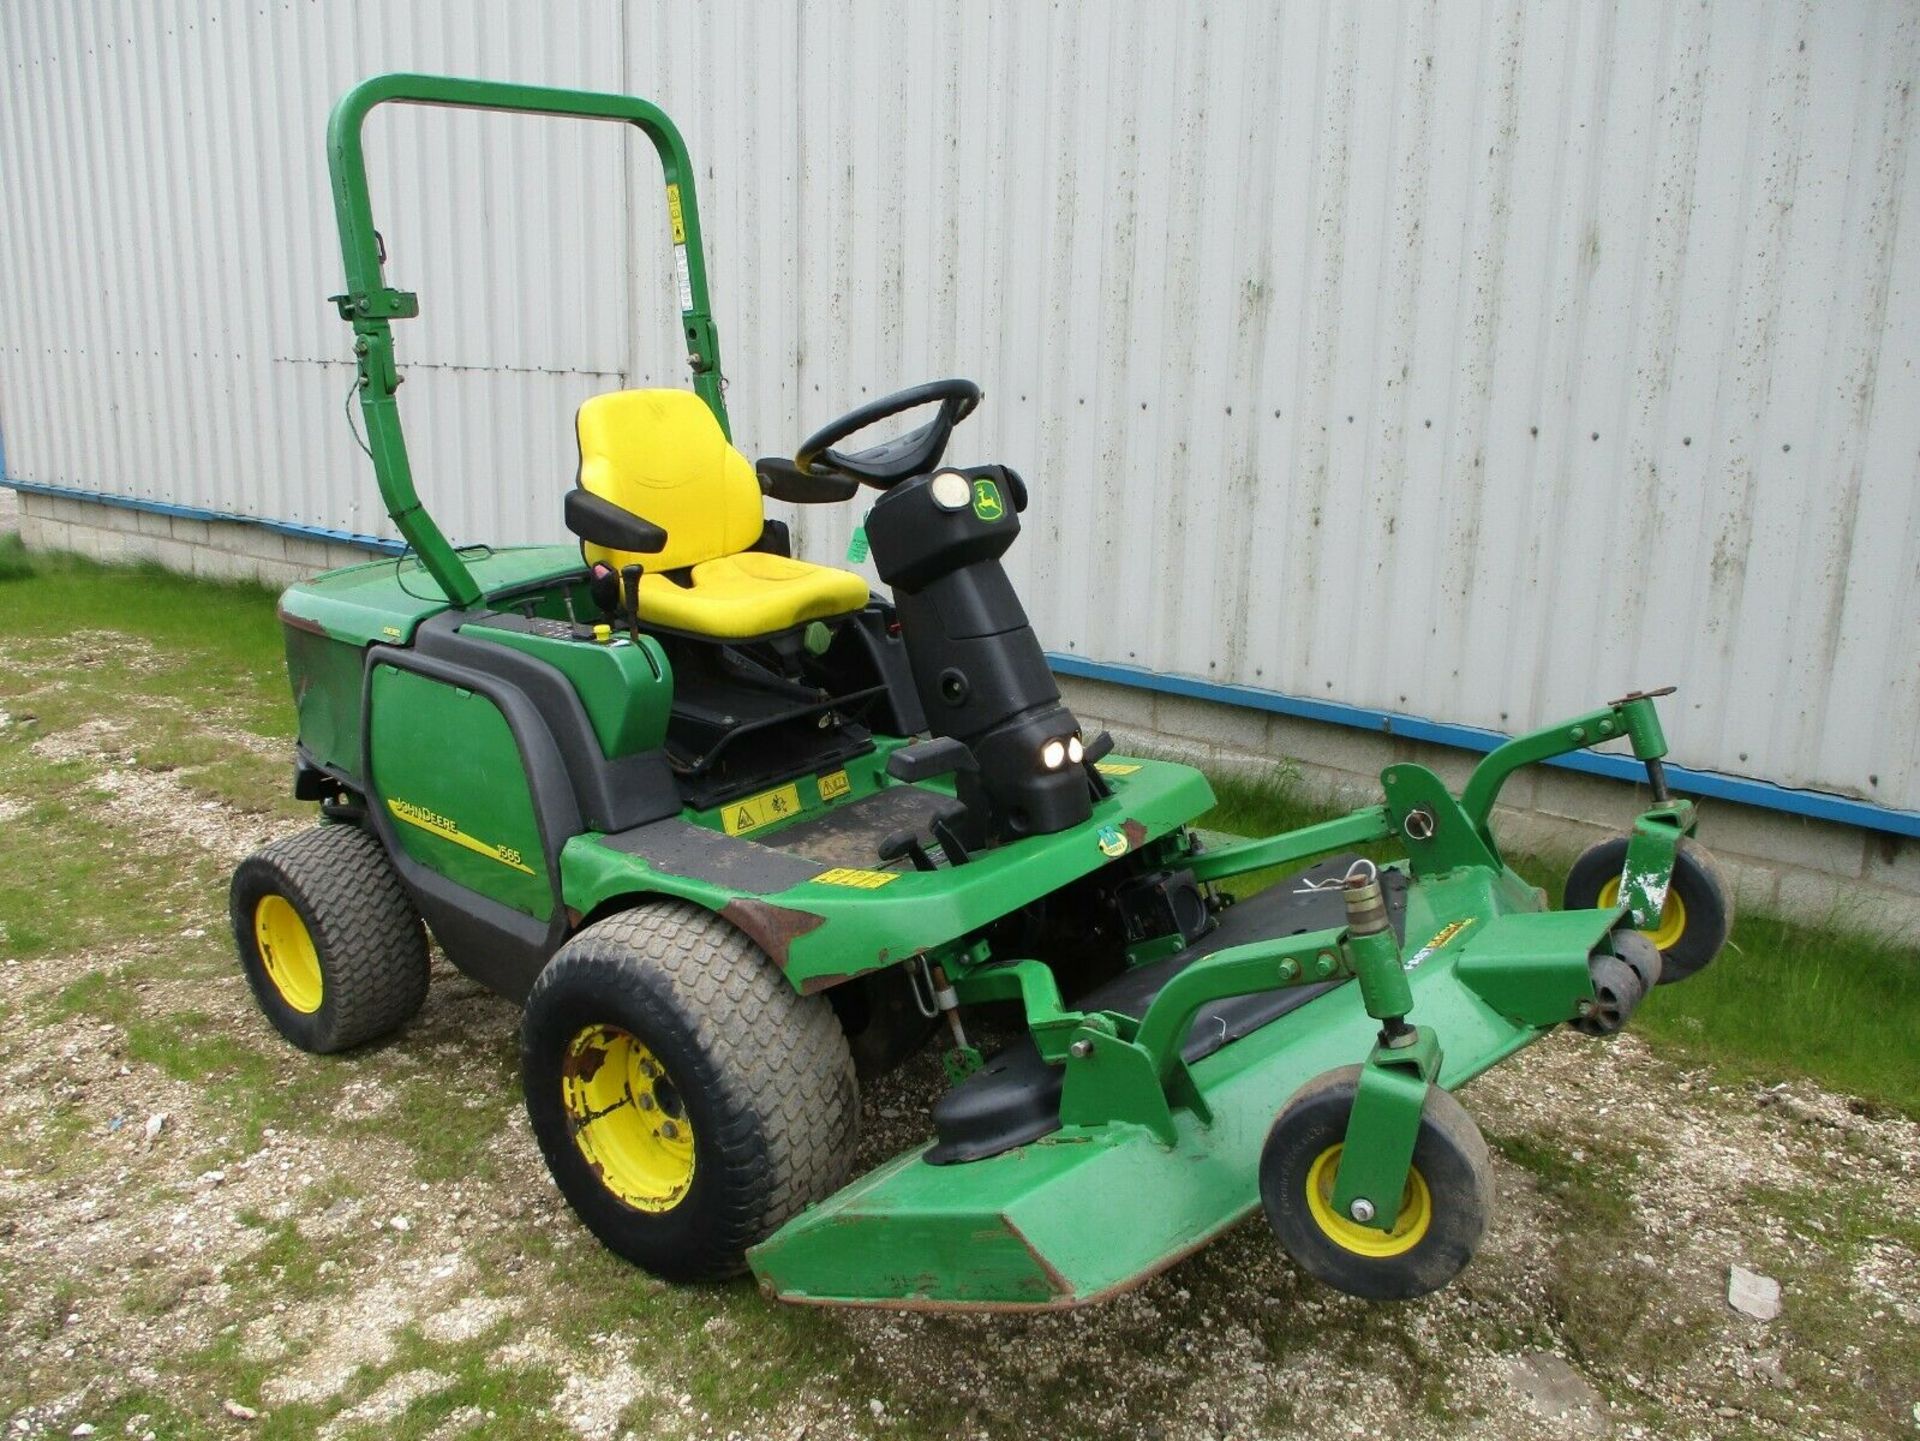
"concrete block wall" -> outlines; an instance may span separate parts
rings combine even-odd
[[[32,550],[68,551],[105,561],[150,560],[177,572],[222,580],[253,580],[276,589],[323,570],[368,560],[372,552],[350,545],[281,534],[251,523],[193,519],[20,491],[18,495],[18,525],[24,544]]]
[[[1184,759],[1213,771],[1259,777],[1285,773],[1312,799],[1348,807],[1378,803],[1380,770],[1399,761],[1426,765],[1457,789],[1480,757],[1455,749],[1208,701],[1074,677],[1060,677],[1063,695],[1087,731],[1111,730],[1119,748]],[[1698,836],[1728,873],[1739,908],[1920,942],[1920,841],[1716,800],[1703,802]],[[1509,848],[1566,861],[1588,844],[1623,830],[1650,800],[1644,788],[1552,767],[1532,767],[1511,778],[1495,811],[1495,834]]]

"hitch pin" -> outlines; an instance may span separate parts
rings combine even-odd
[[[1365,858],[1358,858],[1350,866],[1344,876],[1323,881],[1304,879],[1299,887],[1292,894],[1305,895],[1326,891],[1342,891],[1377,881],[1378,869],[1374,862]]]

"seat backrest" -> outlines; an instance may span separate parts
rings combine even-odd
[[[590,544],[582,545],[587,561],[603,561],[617,569],[636,560],[650,573],[675,570],[748,549],[760,536],[764,523],[762,495],[752,464],[728,443],[714,415],[696,394],[679,389],[639,389],[614,392],[589,399],[578,409],[576,421],[582,488],[666,530],[667,546],[656,555],[635,555]]]

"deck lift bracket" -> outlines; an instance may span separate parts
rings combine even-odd
[[[377,105],[395,103],[612,121],[635,125],[653,145],[662,164],[682,309],[681,325],[695,392],[704,400],[728,435],[718,343],[711,312],[692,165],[680,133],[663,111],[639,98],[506,83],[397,73],[373,78],[353,88],[335,105],[328,126],[328,158],[346,265],[346,291],[333,299],[354,331],[360,401],[378,484],[389,515],[449,602],[462,609],[478,603],[482,594],[467,567],[423,505],[416,491],[394,394],[400,382],[390,322],[419,315],[418,296],[385,284],[383,246],[374,225],[362,141],[363,122]]]

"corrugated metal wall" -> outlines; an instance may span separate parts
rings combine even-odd
[[[365,73],[410,68],[640,92],[675,114],[696,157],[736,436],[748,453],[776,451],[861,399],[938,374],[971,374],[990,394],[955,451],[1020,467],[1036,495],[1014,566],[1048,645],[1083,656],[1510,731],[1640,683],[1683,682],[1671,729],[1680,763],[1920,808],[1920,165],[1912,165],[1920,12],[1910,0],[1310,5],[715,3],[100,3],[17,0],[0,11],[0,420],[12,477],[347,530],[390,533],[344,419],[349,335],[324,301],[341,278],[321,141],[330,100]],[[421,290],[423,319],[400,327],[407,418],[423,492],[460,539],[556,536],[577,400],[612,385],[681,382],[660,196],[650,150],[613,129],[404,111],[375,117],[369,139],[393,282]],[[805,552],[835,559],[854,517],[845,508],[799,517]]]

